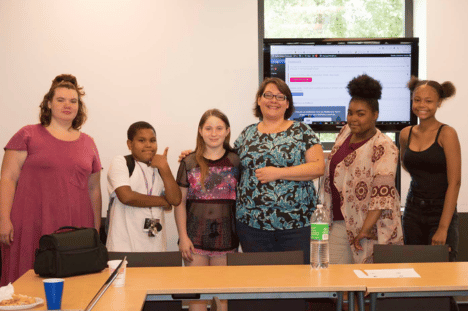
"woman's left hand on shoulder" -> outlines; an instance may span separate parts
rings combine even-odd
[[[277,180],[281,178],[281,168],[280,168],[269,166],[261,168],[260,168],[254,171],[258,180],[262,183],[266,183],[271,182]]]

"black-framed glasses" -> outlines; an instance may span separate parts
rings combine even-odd
[[[284,101],[288,98],[286,96],[281,94],[275,95],[271,93],[263,93],[262,96],[267,99],[272,100],[270,99],[276,98],[276,100],[280,101]]]

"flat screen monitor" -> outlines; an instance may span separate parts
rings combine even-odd
[[[418,76],[418,38],[390,39],[264,39],[263,47],[264,57],[264,77],[277,77],[283,79],[291,89],[295,108],[295,113],[290,118],[310,124],[314,130],[321,132],[337,132],[346,124],[346,117],[350,98],[346,86],[352,78],[365,73],[379,81],[382,86],[382,97],[379,101],[379,117],[377,121],[377,127],[383,131],[390,132],[396,132],[409,125],[416,124],[417,120],[415,115],[411,111],[411,99],[410,92],[406,85],[412,75]]]

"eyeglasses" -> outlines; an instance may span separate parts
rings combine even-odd
[[[275,95],[271,93],[263,93],[262,96],[267,99],[271,99],[276,98],[276,100],[280,101],[284,101],[288,98],[286,96],[281,94]]]

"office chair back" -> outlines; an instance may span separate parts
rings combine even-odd
[[[459,241],[457,259],[456,261],[468,261],[468,251],[466,251],[468,248],[468,213],[464,212],[458,212],[458,216],[459,224],[458,228],[459,230]]]
[[[159,267],[178,266],[182,266],[182,257],[181,252],[108,252],[109,260],[122,259],[127,255],[127,267]],[[182,301],[164,301],[160,302],[154,301],[146,301],[143,307],[142,311],[182,311]]]
[[[178,266],[182,266],[182,257],[181,252],[108,252],[109,260],[122,259],[127,256],[128,267],[159,267]]]
[[[286,252],[262,252],[240,253],[231,253],[227,254],[227,265],[231,266],[242,265],[292,265],[305,264],[304,261],[303,251],[290,251]],[[288,310],[289,311],[302,311],[306,310],[306,301],[303,299],[278,299],[256,300],[228,300],[228,311],[243,311],[247,310],[264,311]]]
[[[248,265],[298,265],[307,264],[304,261],[303,251],[290,251],[286,252],[262,252],[240,253],[227,253],[227,265],[235,266]]]
[[[406,263],[429,262],[449,262],[449,249],[448,245],[382,245],[378,244],[374,246],[374,263]]]
[[[405,263],[428,262],[448,262],[449,258],[449,249],[447,245],[374,245],[374,263]],[[451,310],[451,298],[447,297],[440,297],[434,298],[431,297],[427,298],[389,298],[377,299],[376,309],[380,311],[409,310],[407,311],[416,310],[439,311],[447,310]]]

